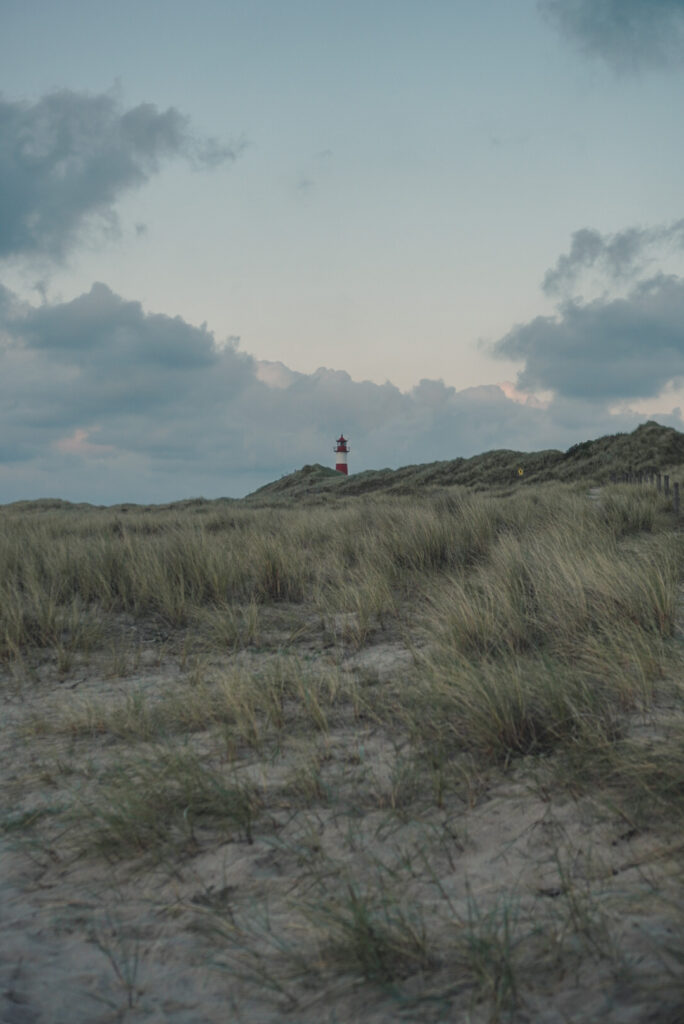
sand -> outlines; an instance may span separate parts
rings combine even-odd
[[[250,837],[198,825],[193,840],[160,856],[97,854],[84,845],[82,830],[66,812],[95,799],[103,773],[129,755],[154,752],[159,741],[124,740],[107,733],[71,736],[63,723],[90,701],[114,706],[134,691],[154,700],[191,682],[176,658],[158,658],[151,643],[127,678],[109,679],[94,658],[60,679],[50,657],[37,658],[31,679],[7,674],[3,681],[2,779],[4,832],[0,837],[0,1020],[5,1024],[103,1024],[116,1021],[185,1024],[244,1022],[536,1021],[551,1024],[592,1021],[665,1023],[684,1019],[682,859],[682,842],[671,830],[635,830],[599,793],[574,796],[562,787],[548,789],[545,767],[532,759],[484,772],[462,767],[464,783],[438,807],[420,777],[413,792],[406,747],[376,722],[340,715],[327,733],[285,735],[277,755],[238,752],[236,763],[258,784],[263,803]],[[352,885],[356,893],[386,894],[394,932],[428,931],[426,960],[410,959],[400,978],[365,977],[333,925]],[[364,648],[290,652],[328,666],[336,659],[346,677],[376,687],[415,670],[412,654],[398,638],[376,638]],[[671,707],[632,722],[647,749],[665,740],[681,713]],[[274,655],[266,648],[210,661],[203,670],[211,683],[232,659],[256,666]],[[220,731],[181,737],[203,756],[221,750]]]

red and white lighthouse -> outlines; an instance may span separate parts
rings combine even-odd
[[[347,475],[348,474],[347,455],[349,451],[349,443],[342,433],[336,442],[336,447],[333,449],[336,454],[336,461],[335,470]]]

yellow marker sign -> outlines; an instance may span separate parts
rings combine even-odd
[[[518,471],[518,476],[522,477],[524,473],[524,471],[522,467],[519,467],[517,473]]]

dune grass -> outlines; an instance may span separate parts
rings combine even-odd
[[[357,503],[325,508],[219,509],[203,506],[185,511],[114,513],[108,510],[48,510],[30,517],[6,508],[0,515],[0,655],[7,660],[25,648],[61,645],[87,651],[97,643],[104,615],[129,614],[139,620],[156,619],[177,630],[202,619],[207,637],[225,648],[253,643],[258,635],[259,607],[281,603],[324,610],[365,609],[370,616],[396,613],[396,601],[415,595],[436,574],[451,572],[465,578],[470,569],[484,563],[490,575],[515,573],[521,559],[541,562],[553,552],[553,568],[566,566],[570,586],[575,553],[589,540],[592,552],[608,566],[622,537],[651,530],[667,503],[653,491],[610,489],[599,506],[588,506],[583,495],[566,488],[550,487],[522,492],[505,501],[455,491],[425,499],[362,499]]]
[[[20,727],[32,743],[52,743],[59,754],[30,771],[59,793],[48,813],[34,792],[7,817],[7,832],[43,831],[52,856],[165,869],[175,879],[223,847],[259,848],[259,872],[277,855],[293,875],[273,916],[267,902],[235,908],[205,893],[201,926],[219,940],[222,962],[241,983],[270,990],[283,1009],[307,1004],[302,991],[351,979],[415,1014],[488,1011],[483,1020],[523,1019],[536,962],[561,983],[568,965],[604,957],[616,973],[624,966],[606,938],[613,926],[591,885],[586,894],[558,854],[552,906],[520,901],[516,892],[455,892],[459,858],[468,844],[453,824],[486,802],[492,780],[528,778],[530,793],[596,800],[638,834],[660,828],[667,851],[684,817],[678,622],[683,544],[668,501],[652,487],[606,486],[596,501],[582,487],[552,484],[498,496],[451,488],[421,496],[381,496],[307,505],[196,502],[181,509],[0,509],[0,665],[9,700],[31,706]],[[665,740],[651,741],[648,727],[669,706],[675,714]],[[39,709],[51,672],[63,687],[46,710]],[[381,673],[383,649],[403,655]]]
[[[649,707],[664,671],[675,618],[682,554],[678,533],[667,527],[667,503],[654,489],[609,487],[599,503],[570,488],[551,485],[497,500],[456,490],[423,499],[375,499],[335,508],[256,509],[202,505],[185,510],[116,514],[108,510],[48,511],[29,517],[5,512],[0,518],[0,654],[8,664],[37,650],[50,652],[65,674],[77,654],[86,660],[113,643],[123,617],[136,635],[166,631],[184,665],[190,652],[210,656],[260,647],[270,614],[283,607],[292,637],[319,622],[332,649],[361,648],[375,637],[400,636],[410,645],[419,668],[409,686],[385,686],[381,694],[344,694],[356,711],[403,724],[416,744],[431,748],[433,758],[468,749],[500,762],[514,755],[549,751],[566,743],[610,741],[620,735],[622,715]],[[344,687],[331,668],[304,669],[295,659],[280,657],[257,672],[234,668],[213,681],[165,695],[153,705],[131,690],[117,707],[89,706],[72,715],[71,731],[148,737],[224,723],[232,729],[235,743],[259,744],[293,722],[293,707],[312,727],[326,731],[328,714]]]

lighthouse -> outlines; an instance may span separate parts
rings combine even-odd
[[[347,455],[349,448],[348,440],[347,440],[342,433],[336,442],[336,447],[333,449],[336,454],[336,463],[335,467],[336,471],[340,472],[346,475],[348,474]]]

